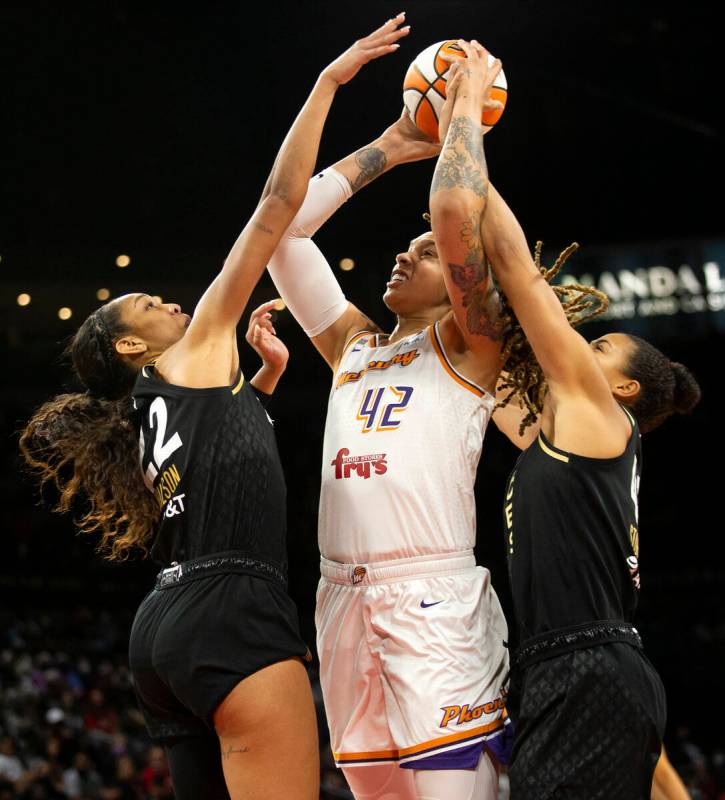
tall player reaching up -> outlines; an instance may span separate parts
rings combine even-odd
[[[431,190],[432,231],[416,237],[397,257],[383,300],[397,318],[392,334],[386,334],[345,298],[328,265],[309,237],[350,194],[393,165],[434,155],[440,149],[422,140],[405,116],[371,144],[312,179],[304,205],[269,265],[281,296],[333,371],[324,443],[319,523],[322,574],[316,615],[322,686],[334,754],[357,798],[495,798],[497,791],[497,765],[484,747],[500,743],[504,727],[503,704],[508,666],[506,625],[487,570],[476,566],[472,551],[475,538],[474,482],[483,436],[493,407],[501,344],[497,320],[498,305],[481,252],[478,231],[487,191],[481,133],[481,110],[500,65],[488,69],[486,52],[478,45],[461,43],[470,60],[459,94],[449,135],[440,153]]]

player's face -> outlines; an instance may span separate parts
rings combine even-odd
[[[590,342],[590,346],[607,381],[613,389],[613,393],[617,395],[616,387],[623,385],[630,380],[627,371],[630,358],[634,350],[634,344],[628,335],[621,333],[611,333]]]
[[[386,305],[392,312],[400,316],[412,315],[439,307],[446,310],[450,305],[436,246],[432,233],[428,232],[412,241],[407,251],[399,253],[383,298]]]
[[[111,302],[121,304],[121,318],[127,325],[132,335],[141,339],[152,352],[162,352],[182,338],[191,320],[190,316],[182,312],[180,306],[174,303],[160,303],[147,294],[136,293],[121,297]]]

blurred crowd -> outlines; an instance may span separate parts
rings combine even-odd
[[[21,616],[0,608],[0,800],[160,800],[174,796],[164,751],[149,740],[135,701],[125,652],[132,611],[92,609],[84,605],[71,611],[62,609],[38,611]],[[670,758],[686,782],[694,800],[725,800],[725,750],[708,750],[698,745],[685,725],[673,729],[671,740],[667,742]],[[321,800],[351,797],[341,772],[335,768],[328,741],[319,682],[313,669],[311,675],[321,734]],[[501,778],[501,800],[508,796],[506,775]]]

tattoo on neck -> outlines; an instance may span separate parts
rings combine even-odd
[[[385,154],[381,149],[374,147],[369,147],[359,150],[355,155],[355,160],[360,169],[358,176],[350,182],[353,193],[357,191],[365,185],[377,177],[385,170],[387,163],[387,159]]]
[[[431,189],[431,194],[443,189],[468,188],[481,198],[485,198],[488,193],[488,177],[483,146],[483,140],[479,123],[466,116],[457,116],[452,119],[443,150],[436,166]]]
[[[238,753],[244,753],[248,752],[250,748],[248,747],[235,748],[229,744],[229,747],[225,750],[222,749],[221,754],[222,759],[228,759],[232,755]]]

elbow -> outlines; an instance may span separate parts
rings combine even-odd
[[[272,187],[269,193],[262,202],[261,207],[264,211],[265,215],[269,215],[273,218],[281,221],[286,229],[289,226],[295,217],[301,207],[305,197],[305,193],[296,193],[278,192]]]
[[[268,196],[265,199],[278,208],[292,211],[293,215],[296,214],[304,201],[307,190],[307,183],[298,187],[291,187],[287,185],[277,186],[273,185],[270,189]]]
[[[431,219],[431,227],[435,236],[444,236],[448,233],[458,233],[462,223],[470,221],[472,216],[479,215],[483,209],[477,204],[472,204],[463,197],[459,196],[454,192],[437,193],[430,198],[429,208]]]

